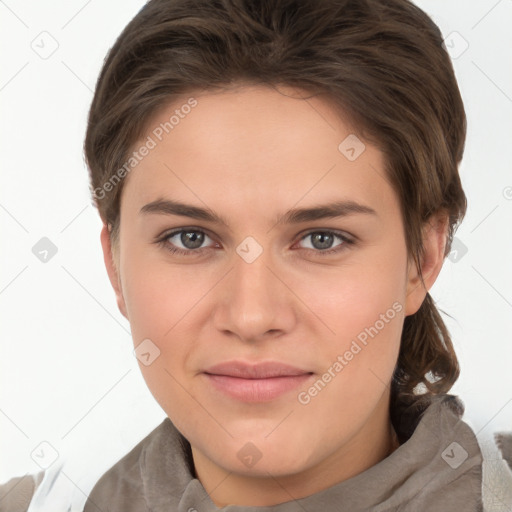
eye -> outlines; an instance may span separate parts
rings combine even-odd
[[[311,241],[306,249],[310,249],[322,256],[340,252],[355,243],[353,240],[344,234],[333,231],[318,230],[310,232],[301,238],[301,242],[310,238]],[[342,241],[335,248],[331,248],[335,240],[336,239]]]
[[[212,240],[203,230],[192,228],[182,228],[165,234],[160,238],[156,242],[164,247],[173,254],[178,254],[186,256],[196,256],[213,247],[201,247],[207,239]],[[299,242],[310,239],[309,247],[302,247],[302,249],[310,250],[322,256],[340,252],[356,242],[344,234],[336,231],[324,230],[318,230],[309,232],[301,238]],[[336,247],[330,248],[337,238],[340,242]]]
[[[166,247],[166,249],[173,253],[189,256],[202,253],[208,247],[201,247],[205,240],[210,238],[204,231],[188,228],[190,229],[180,229],[166,234],[156,242]],[[183,248],[179,247],[180,243]]]

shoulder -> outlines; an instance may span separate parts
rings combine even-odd
[[[105,506],[112,502],[117,503],[129,503],[141,495],[140,459],[146,440],[143,440],[102,475],[91,490],[84,507],[84,512],[101,512],[107,509]]]
[[[104,463],[111,456],[104,457],[89,448],[89,455],[80,450],[66,456],[62,453],[59,461],[54,462],[51,466],[36,474],[27,474],[15,477],[0,485],[0,512],[37,512],[49,510],[98,511],[147,510],[141,497],[145,495],[141,491],[141,469],[144,465],[144,457],[148,446],[155,448],[155,439],[165,437],[169,431],[168,418],[167,418],[105,472],[109,465]]]
[[[159,425],[101,476],[92,489],[86,501],[83,512],[100,512],[118,510],[147,510],[147,505],[144,498],[144,484],[142,470],[145,465],[145,455],[148,448],[158,442],[167,428],[168,418]]]
[[[488,433],[484,430],[476,432],[468,425],[476,439],[482,457],[481,470],[481,489],[483,512],[512,512],[512,430],[505,432]],[[453,395],[448,395],[440,399],[440,403],[449,408],[462,422],[465,409],[464,403],[460,398]]]
[[[418,428],[426,427],[441,438],[457,441],[446,447],[444,454],[446,462],[455,456],[462,460],[470,454],[474,454],[474,466],[472,470],[478,477],[478,491],[472,484],[469,488],[480,495],[482,512],[512,512],[512,431],[492,433],[487,430],[476,431],[467,419],[464,402],[457,395],[442,394],[432,396],[420,396],[416,399],[403,401],[394,412],[395,426],[406,442]],[[468,486],[462,485],[464,493],[468,492]]]
[[[27,511],[35,491],[39,484],[43,478],[44,472],[41,472],[37,474],[27,474],[23,476],[14,477],[5,483],[0,485],[0,512],[23,512]]]

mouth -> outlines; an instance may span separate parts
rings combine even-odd
[[[246,402],[268,402],[294,390],[308,381],[313,376],[312,372],[281,363],[275,362],[267,362],[255,364],[250,364],[239,361],[232,361],[213,366],[204,371],[203,374],[213,388],[234,399]]]

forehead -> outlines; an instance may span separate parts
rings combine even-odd
[[[331,200],[334,193],[345,199],[354,199],[354,195],[361,195],[372,201],[385,199],[386,194],[393,196],[393,192],[385,176],[383,156],[379,150],[358,137],[353,127],[324,99],[297,89],[281,87],[277,90],[267,86],[246,86],[219,92],[200,92],[185,95],[161,108],[151,119],[144,137],[134,146],[134,151],[145,145],[151,148],[128,175],[123,195],[128,196],[130,202],[147,203],[167,193],[187,199],[230,203],[241,208],[257,210],[257,205],[272,203],[292,205],[303,199],[314,202],[328,193]]]

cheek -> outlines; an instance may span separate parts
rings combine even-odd
[[[179,388],[179,382],[183,382],[189,356],[194,350],[198,331],[209,316],[204,311],[203,299],[211,287],[207,279],[199,278],[192,265],[183,269],[160,262],[151,264],[136,257],[135,250],[124,266],[125,281],[123,289],[135,349],[144,342],[159,356],[149,365],[145,365],[139,358],[139,365],[145,380],[157,400],[162,403],[166,396],[158,397],[160,391]]]
[[[317,299],[322,306],[320,317],[336,334],[315,337],[316,352],[323,362],[317,380],[308,388],[300,390],[297,400],[304,407],[301,412],[305,421],[316,422],[318,418],[330,416],[329,423],[323,426],[325,435],[337,440],[341,433],[350,434],[350,429],[364,423],[388,389],[398,357],[404,316],[403,300],[396,288],[385,280],[357,279],[352,282],[347,278],[345,292],[341,286],[329,290],[330,301],[320,294]]]
[[[350,378],[352,382],[365,382],[372,370],[386,382],[395,364],[398,354],[404,317],[403,299],[394,288],[383,285],[366,287],[362,283],[357,283],[361,287],[351,286],[349,292],[332,292],[330,301],[323,295],[318,297],[316,310],[325,325],[329,327],[331,334],[315,337],[316,348],[323,356],[324,366],[329,367],[342,355],[343,374]]]
[[[172,334],[172,329],[180,324],[187,316],[204,292],[205,283],[198,280],[196,275],[191,271],[192,265],[185,268],[168,265],[161,261],[153,261],[134,247],[125,259],[123,269],[124,280],[123,285],[123,292],[135,344],[139,339],[150,338],[161,340]]]
[[[362,261],[335,269],[331,268],[315,274],[313,279],[296,278],[294,290],[299,297],[304,297],[304,304],[319,317],[329,329],[332,339],[337,339],[343,344],[344,340],[357,336],[359,332],[379,321],[380,315],[391,309],[390,315],[394,315],[397,309],[404,307],[406,286],[405,271],[405,257],[402,262],[399,254],[388,262],[381,259],[372,262]],[[393,309],[395,302],[399,305]]]
[[[171,270],[167,267],[155,265],[151,270],[146,266],[126,265],[126,274],[130,276],[124,289],[134,347],[139,354],[150,353],[149,359],[138,354],[140,371],[152,395],[165,412],[189,410],[194,404],[186,390],[189,376],[184,374],[188,358],[193,348],[192,322],[197,320],[194,316],[194,306],[205,292],[204,286],[189,287],[190,280],[176,270]],[[176,426],[180,429],[182,418],[178,415],[169,416]],[[146,271],[138,270],[146,267]]]
[[[297,294],[307,294],[309,307],[329,329],[322,328],[315,337],[315,351],[322,356],[324,377],[329,382],[325,389],[319,384],[323,396],[312,409],[328,402],[335,403],[342,399],[353,410],[365,408],[364,401],[375,402],[388,385],[398,357],[405,309],[405,269],[406,260],[404,251],[403,256],[399,253],[387,258],[383,256],[341,268],[336,272],[316,276],[314,288],[303,282]]]

